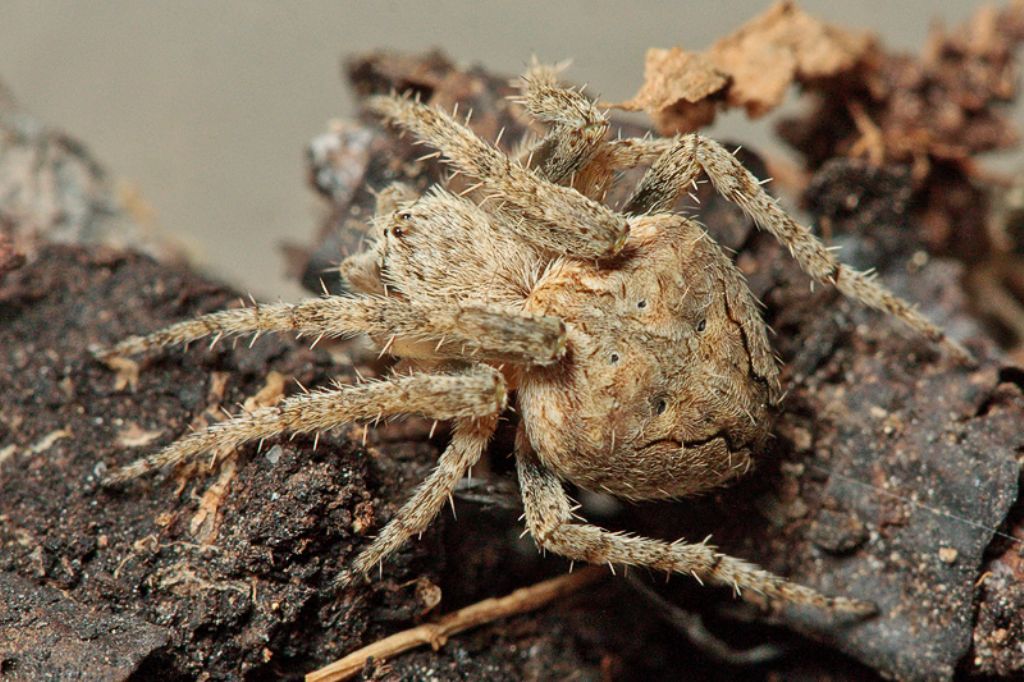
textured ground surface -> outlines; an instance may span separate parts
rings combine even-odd
[[[362,428],[321,438],[274,442],[230,456],[215,473],[147,480],[113,492],[96,485],[104,467],[131,460],[249,400],[264,400],[336,377],[380,370],[351,346],[313,352],[286,339],[263,338],[253,349],[196,346],[188,353],[172,351],[145,360],[136,387],[90,358],[88,347],[234,303],[236,294],[185,269],[100,246],[48,245],[41,240],[26,261],[0,243],[0,599],[0,670],[13,679],[154,679],[292,677],[420,620],[565,570],[564,561],[539,558],[520,531],[508,433],[499,435],[486,468],[488,490],[460,497],[457,523],[448,514],[388,563],[382,580],[336,593],[330,581],[425,473],[446,437],[415,421],[385,426],[360,443]],[[820,168],[805,197],[819,223],[825,217],[848,262],[877,266],[890,284],[971,345],[984,361],[975,371],[954,366],[899,326],[819,288],[814,293],[781,248],[755,231],[732,209],[704,197],[703,219],[722,242],[738,250],[737,261],[768,308],[789,391],[771,446],[755,472],[730,489],[679,504],[625,506],[586,496],[584,513],[600,523],[668,538],[713,536],[724,549],[827,591],[873,599],[880,616],[858,625],[802,611],[772,616],[690,581],[630,574],[641,586],[617,578],[544,611],[457,636],[441,652],[417,651],[364,672],[382,679],[675,679],[682,669],[705,678],[868,678],[877,674],[943,680],[968,671],[1011,676],[1022,671],[1022,550],[1018,476],[1024,445],[1024,372],[1008,364],[968,313],[958,261],[926,258],[906,220],[909,177],[845,160]],[[312,288],[323,266],[355,244],[374,189],[397,177],[426,184],[439,170],[407,160],[423,154],[361,123],[349,123],[313,143],[311,174],[334,209],[312,258],[292,252]],[[505,80],[453,70],[440,56],[421,60],[377,58],[352,63],[358,91],[414,87],[444,105],[473,102],[478,130],[490,136],[519,119],[493,96]]]

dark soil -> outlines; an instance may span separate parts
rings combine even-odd
[[[313,439],[271,441],[230,456],[214,474],[196,469],[107,491],[97,484],[103,471],[168,443],[260,392],[272,371],[309,386],[381,370],[352,344],[312,351],[285,338],[262,338],[256,345],[169,351],[145,360],[135,387],[90,356],[89,347],[233,304],[238,294],[178,266],[104,247],[42,243],[29,261],[9,257],[0,281],[0,670],[3,679],[293,679],[367,643],[433,616],[567,570],[566,561],[540,557],[522,532],[507,433],[497,439],[483,473],[487,489],[464,491],[457,503],[458,522],[448,513],[386,563],[382,578],[338,591],[333,580],[422,478],[447,438],[416,419],[380,427],[362,444],[362,427]],[[954,259],[928,257],[905,209],[910,179],[899,167],[878,172],[849,159],[823,165],[810,184],[808,204],[853,264],[877,266],[887,283],[968,344],[983,359],[977,369],[960,368],[897,323],[809,284],[780,245],[754,230],[736,211],[706,196],[701,213],[710,230],[733,248],[774,329],[789,394],[778,416],[773,442],[754,473],[733,487],[693,501],[630,506],[585,494],[583,514],[604,525],[671,539],[713,537],[722,548],[808,585],[877,602],[880,615],[860,623],[799,609],[773,615],[690,580],[630,572],[540,611],[459,635],[439,651],[420,650],[365,668],[367,679],[822,679],[948,679],[960,674],[1018,675],[1022,673],[1024,548],[1018,481],[1024,446],[1024,371],[1009,364],[970,313],[961,282],[964,266]],[[423,185],[440,171],[399,161],[422,153],[368,125],[352,122],[327,156],[312,154],[311,174],[333,209],[322,239],[310,252],[292,250],[313,287],[322,264],[337,261],[346,240],[354,247],[374,189],[399,176]],[[519,121],[498,97],[506,80],[454,68],[441,57],[393,59],[381,54],[349,66],[359,92],[413,86],[444,105],[464,97],[474,102],[476,125],[488,128]]]

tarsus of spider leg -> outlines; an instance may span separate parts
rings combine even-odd
[[[239,334],[290,331],[301,334],[326,332],[335,336],[345,336],[365,331],[370,333],[386,331],[381,323],[387,307],[397,307],[384,298],[332,296],[303,302],[296,304],[256,304],[246,307],[219,311],[177,323],[151,334],[130,337],[97,354],[101,359],[138,354],[151,350],[178,344],[187,344],[212,334],[241,335]]]
[[[613,255],[623,247],[628,236],[628,222],[609,208],[580,194],[573,189],[548,182],[502,153],[441,111],[406,98],[377,96],[367,99],[367,107],[387,120],[409,130],[441,151],[458,171],[485,182],[486,186],[500,193],[505,201],[516,207],[526,220],[513,226],[526,239],[546,249],[578,258],[592,258]]]
[[[804,604],[823,609],[867,616],[877,610],[872,603],[850,598],[826,596],[815,590],[789,581],[741,559],[720,552],[705,543],[690,544],[683,542],[672,543],[624,534],[615,535],[591,525],[568,524],[559,529],[563,534],[557,541],[547,540],[549,547],[564,555],[576,558],[572,550],[581,547],[595,548],[594,552],[600,552],[602,562],[624,565],[637,564],[656,570],[690,575],[698,580],[733,588],[740,596],[748,590],[782,604]],[[650,557],[641,563],[637,561],[636,557]]]
[[[383,414],[419,414],[439,420],[488,416],[502,411],[507,403],[507,387],[501,374],[487,366],[478,366],[463,373],[446,375],[421,373],[357,385],[346,385],[291,396],[277,405],[256,409],[187,435],[157,453],[116,470],[104,479],[104,484],[114,484],[135,478],[155,470],[186,462],[201,454],[233,448],[248,442],[287,433],[298,434],[318,433],[361,419],[371,419]]]

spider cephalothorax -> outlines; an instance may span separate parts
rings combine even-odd
[[[731,261],[697,223],[667,211],[702,171],[719,191],[785,244],[809,276],[899,318],[961,359],[968,354],[909,306],[866,275],[846,268],[805,228],[786,215],[735,158],[714,141],[692,135],[669,139],[608,140],[606,116],[579,92],[558,86],[552,68],[535,65],[522,80],[522,101],[533,116],[549,125],[549,134],[514,159],[503,154],[446,114],[404,96],[373,97],[369,109],[438,150],[471,183],[459,196],[440,186],[419,197],[403,186],[386,188],[379,197],[370,250],[347,259],[341,269],[356,294],[222,311],[117,344],[106,356],[122,355],[211,335],[295,331],[314,336],[369,335],[383,350],[419,370],[408,375],[298,395],[184,437],[153,456],[116,471],[109,480],[120,481],[212,451],[287,432],[316,432],[358,420],[411,412],[454,422],[452,439],[434,471],[354,564],[363,574],[431,522],[468,468],[481,457],[513,388],[521,418],[515,451],[528,528],[539,545],[573,559],[646,566],[759,593],[772,600],[864,612],[871,606],[855,599],[826,597],[699,543],[667,542],[609,532],[575,518],[562,481],[632,499],[671,498],[706,490],[748,470],[768,432],[768,410],[778,394],[778,371],[755,300]],[[618,169],[651,166],[630,198],[618,211],[601,203]]]

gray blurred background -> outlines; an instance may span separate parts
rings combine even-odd
[[[66,1],[0,0],[0,76],[25,108],[78,137],[127,186],[137,189],[153,210],[154,223],[179,237],[208,271],[262,298],[298,298],[299,287],[285,278],[279,242],[309,240],[318,223],[321,206],[305,185],[303,146],[333,118],[352,115],[354,106],[338,69],[342,56],[381,47],[412,52],[440,46],[458,61],[481,64],[494,71],[516,74],[533,53],[546,60],[574,59],[567,78],[589,84],[588,92],[616,101],[631,97],[641,83],[647,47],[705,48],[772,3],[719,0],[667,1],[519,1],[512,3],[454,2],[275,2],[246,0],[153,2],[118,0]],[[957,24],[983,3],[979,0],[802,0],[802,8],[829,22],[876,31],[888,46],[916,51],[923,45],[932,21]],[[745,141],[774,154],[781,150],[772,141],[770,119],[749,123],[738,113],[723,117],[711,133]]]

